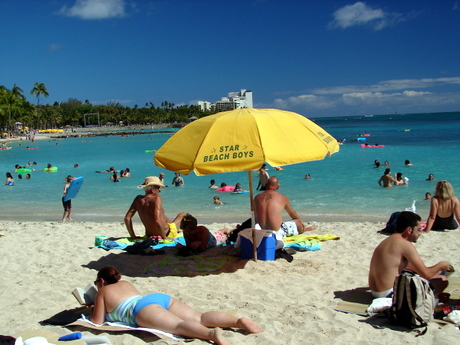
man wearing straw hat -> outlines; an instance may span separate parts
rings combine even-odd
[[[145,236],[161,236],[163,239],[169,237],[177,237],[178,231],[182,218],[187,213],[179,213],[171,223],[165,214],[162,203],[162,199],[159,195],[161,188],[165,187],[162,181],[157,176],[150,176],[145,178],[144,183],[138,186],[143,188],[146,194],[136,196],[125,216],[124,221],[130,236],[134,238],[136,237],[133,227],[132,218],[137,212],[145,228]]]

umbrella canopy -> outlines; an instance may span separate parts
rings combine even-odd
[[[309,161],[324,159],[326,155],[330,155],[340,150],[337,140],[315,123],[300,115],[293,112],[274,109],[264,109],[242,108],[212,115],[201,118],[187,125],[171,137],[156,153],[154,157],[155,164],[160,167],[186,175],[193,171],[198,175],[203,175],[226,172],[245,171],[257,169],[265,162],[273,166],[281,166]]]

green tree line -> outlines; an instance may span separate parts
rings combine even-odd
[[[161,107],[157,107],[154,103],[149,102],[142,106],[126,107],[117,102],[109,102],[105,105],[93,105],[88,100],[82,101],[70,97],[66,102],[54,102],[54,104],[41,104],[39,99],[50,96],[44,83],[35,83],[29,93],[37,98],[37,105],[27,102],[23,89],[16,85],[9,89],[0,84],[0,127],[5,131],[13,131],[16,122],[20,122],[24,126],[35,129],[60,128],[66,126],[98,125],[97,117],[88,115],[85,119],[85,114],[99,114],[100,124],[105,125],[110,124],[119,125],[122,121],[123,125],[142,125],[168,123],[188,123],[190,117],[198,118],[215,113],[215,111],[202,111],[198,105],[186,105],[178,106],[167,101],[161,102]]]

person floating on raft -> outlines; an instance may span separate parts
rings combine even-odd
[[[52,166],[51,163],[48,163],[47,166],[48,167],[42,170],[49,172],[54,172],[58,170],[59,169],[55,166]]]

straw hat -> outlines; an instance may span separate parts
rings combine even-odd
[[[145,187],[153,185],[163,188],[165,187],[162,181],[156,176],[148,176],[150,177],[146,177],[144,183],[138,186],[144,188]]]

